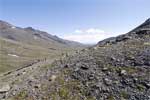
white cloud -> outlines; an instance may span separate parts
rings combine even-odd
[[[99,29],[91,28],[90,28],[86,30],[78,30],[80,29],[75,30],[75,33],[104,33],[104,31]]]
[[[87,33],[104,33],[104,31],[99,29],[89,28],[91,29],[88,29],[84,32]]]
[[[75,33],[83,33],[83,31],[81,30],[75,30]]]
[[[93,44],[99,42],[99,41],[109,37],[114,36],[114,34],[107,33],[100,29],[90,28],[91,29],[81,30],[77,29],[79,30],[74,30],[76,31],[72,34],[68,34],[63,36],[63,38],[69,40],[76,41],[86,44]]]

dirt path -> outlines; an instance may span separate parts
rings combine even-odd
[[[41,60],[37,62],[31,63],[33,64],[30,64],[27,66],[17,69],[13,71],[11,71],[1,75],[0,78],[0,82],[3,82],[4,81],[9,83],[13,81],[18,79],[22,79],[30,76],[36,73],[38,73],[38,69],[39,71],[41,67],[51,64],[55,59],[43,59],[45,60]]]

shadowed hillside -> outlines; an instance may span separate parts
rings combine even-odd
[[[51,35],[45,32],[34,29],[32,27],[24,28],[17,27],[6,22],[2,21],[0,21],[0,70],[1,68],[0,73],[5,72],[22,67],[23,67],[47,58],[48,59],[56,58],[64,53],[69,52],[80,49],[84,47],[82,44],[76,42],[65,40],[62,39],[56,36]]]

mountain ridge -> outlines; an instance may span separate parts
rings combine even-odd
[[[73,46],[82,46],[84,45],[78,42],[70,41],[62,39],[56,36],[54,36],[48,33],[43,31],[37,30],[31,27],[23,28],[17,27],[11,24],[10,24],[7,22],[1,20],[0,23],[0,30],[1,28],[0,36],[5,38],[17,40],[24,40],[23,36],[26,37],[27,39],[29,39],[35,35],[36,36],[34,37],[39,36],[38,38],[41,38],[46,39],[51,42],[51,41],[61,43],[65,45],[71,46],[75,45]],[[17,36],[20,36],[17,38],[21,38],[19,39],[14,39],[18,37]],[[31,39],[33,40],[35,39],[33,38]],[[29,41],[33,42],[31,40]],[[15,36],[12,35],[14,34]],[[21,33],[21,36],[18,35],[20,35]],[[28,36],[29,35],[30,33],[30,36]],[[24,36],[25,34],[26,36]],[[29,37],[27,38],[27,37],[27,36]],[[28,42],[27,40],[26,42]]]

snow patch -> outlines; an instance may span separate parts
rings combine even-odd
[[[8,56],[16,57],[20,57],[19,56],[12,54],[8,54]]]

